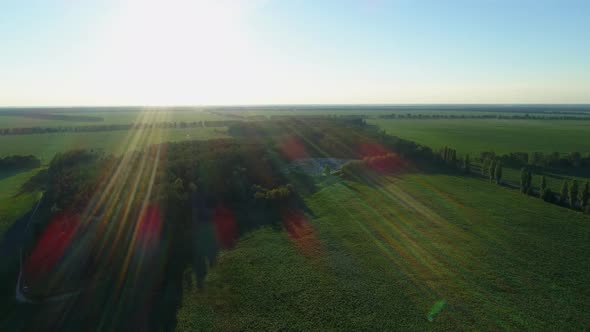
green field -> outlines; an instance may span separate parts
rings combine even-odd
[[[39,193],[21,193],[21,186],[33,175],[39,171],[37,170],[31,170],[0,178],[0,238],[8,228],[20,217],[29,211],[33,205],[39,198]]]
[[[76,133],[70,132],[64,132],[44,134],[16,135],[0,136],[0,157],[11,155],[26,155],[31,154],[40,158],[46,165],[56,153],[74,149],[101,149],[108,153],[118,154],[132,150],[142,148],[148,145],[170,141],[211,139],[227,137],[226,128],[222,127],[206,127],[204,128],[169,129],[117,131],[83,132]]]
[[[264,228],[246,235],[233,250],[223,252],[216,267],[210,271],[203,290],[194,289],[187,283],[178,318],[178,330],[210,329],[223,330],[489,330],[558,330],[566,326],[573,331],[590,327],[590,294],[586,283],[590,261],[588,242],[590,235],[590,217],[472,178],[417,174],[385,179],[376,186],[347,182],[331,185],[305,199],[314,214],[295,234]]]
[[[144,121],[146,114],[150,114],[157,113],[158,121],[179,122],[183,121],[188,122],[197,121],[228,120],[228,117],[203,111],[197,109],[193,111],[166,111],[150,109],[144,112],[140,111],[97,111],[93,110],[89,111],[49,112],[52,114],[75,115],[80,115],[96,117],[100,117],[105,120],[99,122],[87,121],[69,121],[40,119],[16,116],[7,116],[1,115],[2,110],[0,108],[0,128],[55,127],[89,126],[96,125],[123,124],[129,124]]]
[[[467,153],[478,156],[481,151],[493,151],[499,154],[503,154],[511,152],[556,152],[564,153],[573,152],[590,153],[590,122],[561,120],[557,121],[541,120],[499,120],[495,119],[433,120],[418,120],[372,119],[367,122],[377,125],[389,134],[414,141],[436,149],[447,145],[457,150],[460,155]]]
[[[234,248],[221,251],[216,264],[208,270],[203,289],[197,289],[191,272],[187,271],[180,306],[176,314],[178,330],[414,330],[556,330],[560,329],[582,330],[590,326],[590,292],[587,287],[589,261],[590,215],[553,205],[474,176],[441,175],[413,169],[414,173],[383,177],[364,183],[343,180],[338,177],[316,178],[319,189],[303,198],[309,212],[286,216],[276,225],[255,229],[243,235]],[[435,148],[449,146],[475,157],[482,151],[494,151],[500,154],[518,151],[566,152],[579,151],[585,155],[590,152],[590,121],[501,120],[492,119],[418,120],[377,119],[378,113],[367,113],[369,124],[375,124],[390,134]],[[0,136],[0,156],[34,154],[46,165],[56,153],[74,149],[100,149],[107,153],[120,154],[161,142],[229,137],[225,127],[200,127],[181,129],[152,129]],[[20,194],[22,185],[39,169],[0,176],[0,236],[31,208],[41,195],[37,192]],[[0,278],[3,282],[0,305],[13,314],[27,311],[13,302],[17,255],[12,256]],[[148,121],[193,121],[231,119],[216,114],[181,112],[170,117],[147,117]],[[111,123],[132,123],[137,114],[130,112],[112,115]],[[504,167],[503,179],[518,184],[521,171]],[[546,180],[554,192],[559,192],[564,175],[555,174]],[[285,114],[289,111],[248,111],[242,114],[247,116]],[[321,114],[346,115],[354,111],[326,111]],[[537,186],[540,179],[536,174],[532,185]]]

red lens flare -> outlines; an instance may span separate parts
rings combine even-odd
[[[224,248],[231,248],[234,246],[237,235],[237,230],[235,220],[233,213],[229,209],[222,205],[218,205],[215,209],[213,213],[213,221],[215,229],[216,237],[219,244]]]
[[[308,155],[303,144],[300,139],[296,137],[291,136],[283,139],[280,143],[280,149],[285,156],[290,160],[303,159],[308,157]]]
[[[61,213],[53,217],[53,218],[47,226],[26,261],[24,267],[24,274],[29,281],[34,281],[45,276],[52,271],[63,257],[73,238],[79,221],[79,217],[70,215],[66,213]]]
[[[315,234],[313,227],[302,212],[297,210],[291,210],[287,211],[283,211],[282,215],[284,227],[289,235],[289,237],[296,246],[300,252],[307,256],[317,255],[320,249],[320,244]]]

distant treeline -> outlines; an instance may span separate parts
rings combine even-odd
[[[26,169],[30,169],[40,167],[41,163],[39,159],[32,155],[23,156],[19,155],[15,155],[11,156],[0,158],[0,172],[10,172],[18,170]]]
[[[146,123],[114,124],[79,126],[39,127],[9,128],[0,128],[0,136],[7,135],[19,135],[40,134],[66,132],[90,132],[109,131],[130,130],[149,129],[158,128],[167,129],[209,127],[227,127],[237,125],[246,122],[255,122],[266,121],[266,116],[248,116],[247,121],[241,120],[219,120],[197,121],[160,122]],[[302,116],[307,120],[313,121],[318,120],[345,119],[360,121],[364,116],[349,115],[339,116],[327,116]],[[271,120],[290,120],[303,118],[287,115],[280,115],[276,116],[271,116]]]
[[[88,132],[109,131],[130,130],[164,128],[168,129],[181,128],[210,127],[223,127],[231,125],[240,121],[234,120],[228,120],[224,121],[217,121],[169,122],[142,123],[126,124],[95,125],[87,126],[55,127],[38,127],[16,128],[0,128],[0,135],[18,135],[39,134],[63,132]]]
[[[501,160],[505,165],[513,167],[535,166],[551,168],[585,168],[590,167],[590,154],[584,156],[579,152],[573,152],[566,154],[562,154],[558,152],[547,153],[539,152],[517,152],[501,155],[497,155],[493,152],[483,152],[479,155],[481,160],[490,159],[494,159]]]
[[[91,122],[101,122],[105,120],[101,117],[82,115],[70,115],[47,113],[42,112],[24,111],[1,111],[0,116],[11,116],[31,118],[37,119],[52,120],[68,121]]]
[[[504,114],[446,114],[442,113],[426,114],[417,114],[407,113],[405,114],[398,114],[380,115],[379,118],[386,119],[422,119],[426,120],[433,119],[495,119],[518,120],[590,120],[590,116],[581,116],[567,115],[564,113],[550,113],[553,115],[548,115],[514,114],[510,115]],[[585,113],[576,113],[580,115]]]

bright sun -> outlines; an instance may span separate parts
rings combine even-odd
[[[122,103],[133,103],[140,99],[142,103],[152,105],[208,103],[232,103],[252,94],[256,84],[256,78],[266,76],[263,68],[268,68],[268,63],[263,67],[256,66],[264,62],[254,41],[244,20],[246,9],[240,2],[206,1],[140,1],[132,0],[124,3],[108,24],[108,29],[102,33],[94,58],[93,77],[101,77],[95,83],[109,95],[115,94]]]

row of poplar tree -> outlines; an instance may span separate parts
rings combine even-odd
[[[484,159],[482,166],[482,171],[483,175],[489,178],[490,182],[498,184],[501,184],[502,174],[502,161],[495,159]]]
[[[548,187],[546,177],[541,175],[538,193],[533,190],[533,175],[530,168],[526,167],[521,169],[520,190],[524,194],[537,196],[547,202],[553,203],[590,213],[590,182],[587,180],[581,188],[577,180],[569,181],[564,181],[559,192],[555,193]],[[482,175],[488,178],[492,183],[501,184],[503,169],[502,163],[499,159],[493,158],[484,158],[482,165]],[[441,155],[445,161],[455,164],[457,159],[455,150],[446,147],[441,151]],[[462,168],[465,174],[470,173],[470,166],[469,155],[464,155]]]
[[[545,176],[541,176],[538,194],[539,198],[543,199],[544,201],[559,204],[564,206],[568,206],[573,209],[578,209],[590,212],[590,207],[588,204],[590,200],[590,182],[586,181],[581,189],[578,182],[578,181],[574,179],[571,183],[567,180],[564,181],[558,195],[549,188]],[[521,192],[528,195],[534,195],[532,187],[532,175],[531,170],[527,168],[523,168],[521,171],[520,188]]]

